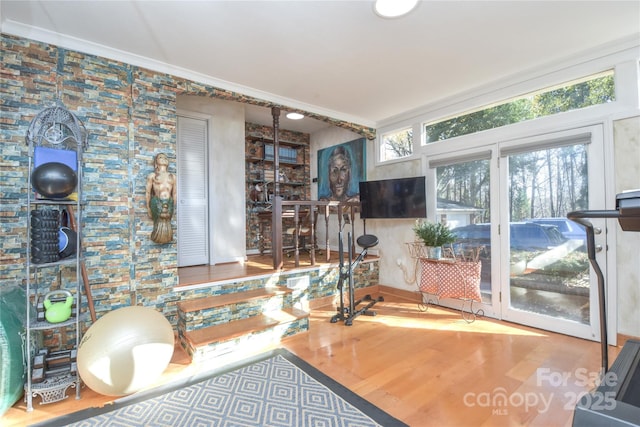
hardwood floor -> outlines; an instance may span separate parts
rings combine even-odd
[[[597,343],[489,319],[479,319],[468,325],[457,311],[432,307],[426,312],[419,311],[416,304],[385,294],[385,301],[375,305],[376,317],[359,316],[349,328],[341,323],[331,324],[328,319],[335,313],[332,307],[312,310],[310,331],[285,340],[283,346],[369,401],[412,426],[510,426],[515,425],[566,426],[571,424],[573,406],[580,394],[591,389],[600,365],[600,349]],[[28,414],[22,401],[10,408],[0,421],[3,426],[23,426],[89,407],[103,405],[115,399],[97,394],[84,387],[81,400],[75,400],[73,396],[64,401],[40,406],[36,398],[34,411]],[[212,368],[212,362],[198,366],[190,363],[182,351],[177,351],[159,384]],[[611,361],[619,349],[612,348],[610,353]]]
[[[235,279],[242,277],[256,276],[273,273],[273,261],[270,255],[267,254],[263,255],[252,255],[247,258],[246,262],[242,263],[237,262],[211,265],[201,265],[189,267],[183,267],[179,268],[179,286],[184,286],[224,280]],[[333,252],[329,261],[326,260],[326,255],[322,255],[316,254],[316,266],[332,263],[338,263],[337,254]],[[285,256],[283,259],[283,267],[282,271],[288,271],[296,268],[294,258]],[[308,253],[302,253],[300,256],[299,268],[306,268],[311,267],[311,265]]]

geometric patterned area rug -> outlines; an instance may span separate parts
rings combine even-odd
[[[226,427],[253,426],[295,427],[302,426],[328,427],[407,426],[349,390],[285,349],[278,349],[231,367],[157,389],[125,397],[103,407],[87,409],[34,425],[43,427],[64,426],[117,426],[126,427],[143,426],[166,427],[183,426],[222,426]]]

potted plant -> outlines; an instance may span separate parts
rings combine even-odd
[[[456,235],[444,224],[418,220],[414,226],[413,230],[418,238],[423,242],[427,249],[427,257],[436,259],[441,258],[442,246],[444,245],[453,243],[456,239]]]

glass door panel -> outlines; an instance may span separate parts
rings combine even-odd
[[[501,287],[503,319],[585,338],[594,338],[597,334],[595,278],[591,272],[586,250],[586,235],[583,227],[566,218],[570,211],[604,208],[604,180],[602,164],[601,128],[594,127],[587,133],[545,139],[501,150],[505,170],[506,192],[504,196],[508,202],[502,206],[501,234],[500,238],[503,257],[502,270],[507,278]]]
[[[509,227],[510,303],[512,308],[587,324],[590,320],[589,262],[586,250],[586,236],[584,228],[565,217],[568,212],[587,209],[588,194],[587,175],[587,157],[585,145],[573,145],[509,156]]]
[[[456,256],[468,260],[479,260],[481,264],[481,285],[482,303],[492,304],[491,275],[491,240],[490,219],[491,209],[490,174],[490,159],[479,159],[459,162],[436,167],[437,209],[436,221],[446,224],[457,235],[457,241],[452,245]]]

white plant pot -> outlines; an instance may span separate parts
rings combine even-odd
[[[442,258],[442,247],[438,246],[439,247],[428,246],[426,247],[427,253],[427,258],[432,259],[438,259]]]

